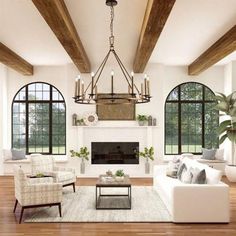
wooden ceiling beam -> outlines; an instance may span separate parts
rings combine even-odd
[[[232,28],[217,41],[203,53],[191,64],[189,65],[188,70],[188,74],[191,75],[197,75],[204,71],[228,55],[236,50],[236,26],[235,24]]]
[[[138,73],[142,73],[144,70],[154,49],[160,35],[163,29],[172,9],[175,2],[175,0],[149,0],[147,4],[146,10],[139,39],[138,46],[136,52],[133,68],[134,72]]]
[[[74,63],[81,73],[89,73],[91,69],[90,62],[84,48],[79,36],[74,25],[70,15],[64,1],[62,0],[32,0],[32,1],[42,16],[45,20],[60,42],[71,58]]]
[[[33,75],[33,66],[26,61],[21,57],[14,52],[2,43],[0,41],[0,62],[24,75],[30,76],[28,75]]]

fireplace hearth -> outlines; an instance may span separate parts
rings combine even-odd
[[[91,144],[92,156],[92,164],[139,164],[139,159],[138,155],[139,149],[139,142],[92,142]]]

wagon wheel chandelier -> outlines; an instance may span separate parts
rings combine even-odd
[[[80,75],[77,76],[75,83],[75,94],[73,98],[75,103],[88,105],[90,104],[103,105],[107,104],[111,105],[124,104],[128,104],[132,103],[137,104],[146,103],[150,102],[151,97],[150,94],[150,83],[149,78],[145,73],[144,80],[141,84],[140,90],[136,85],[134,81],[134,72],[129,73],[123,64],[116,52],[114,48],[114,40],[115,38],[113,32],[114,12],[114,8],[117,4],[117,0],[106,0],[106,5],[110,7],[111,18],[110,25],[109,50],[107,54],[95,73],[91,72],[91,81],[86,88],[82,79]],[[111,86],[110,93],[103,93],[99,91],[98,84],[100,78],[102,74],[104,68],[110,55],[113,55],[116,60],[127,83],[128,90],[123,93],[114,93],[114,77],[115,75],[113,69],[111,72],[111,76],[110,80]]]

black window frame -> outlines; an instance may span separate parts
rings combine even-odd
[[[26,128],[25,139],[25,148],[26,154],[41,153],[39,152],[29,152],[29,136],[28,138],[29,132],[29,112],[28,107],[29,109],[29,104],[37,103],[41,103],[49,104],[49,152],[44,152],[40,154],[47,155],[66,155],[67,140],[66,133],[66,102],[64,97],[60,91],[54,86],[46,82],[40,81],[36,81],[38,82],[33,82],[25,85],[19,89],[13,98],[12,102],[11,111],[11,147],[14,148],[13,145],[13,135],[14,137],[13,130],[13,107],[15,103],[25,103],[25,117],[26,115],[25,124]],[[52,130],[52,118],[53,108],[52,110],[53,103],[60,103],[64,104],[65,110],[65,122],[64,126],[65,132],[65,152],[63,153],[53,153],[53,148],[52,137],[53,139]],[[28,91],[29,86],[33,84],[38,84],[44,84],[49,86],[49,100],[29,100],[28,97],[29,94]],[[23,100],[15,100],[20,91],[25,88],[25,99]],[[62,98],[62,100],[53,100],[53,90],[56,90]]]
[[[190,81],[191,82],[185,82],[178,85],[171,90],[167,96],[165,101],[164,110],[164,154],[167,155],[179,155],[186,152],[182,152],[181,127],[181,105],[182,103],[193,104],[201,104],[202,106],[202,116],[201,120],[202,126],[202,132],[201,137],[202,143],[202,147],[205,148],[205,104],[208,103],[216,103],[216,100],[206,100],[205,88],[209,90],[212,94],[212,96],[216,94],[207,86],[203,84],[198,82],[194,82]],[[166,130],[167,132],[166,125],[166,116],[167,112],[166,111],[166,104],[168,103],[177,103],[178,105],[178,153],[166,153],[166,135],[167,137]],[[202,100],[181,100],[181,86],[185,85],[186,84],[194,84],[201,85],[202,87]],[[168,99],[172,92],[177,89],[178,91],[178,99],[176,100],[168,100]],[[191,152],[194,154],[198,155],[202,154],[202,152]],[[218,125],[219,123],[219,114],[218,116]],[[219,148],[219,144],[218,142],[218,146]]]

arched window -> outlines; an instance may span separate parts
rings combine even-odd
[[[35,153],[50,154],[66,154],[66,108],[64,99],[61,93],[53,86],[49,84],[40,82],[36,82],[27,85],[20,89],[13,99],[12,108],[12,148],[19,149],[25,149],[27,154]]]
[[[218,147],[218,143],[217,128],[219,124],[219,112],[214,109],[216,102],[214,98],[214,93],[206,86],[202,84],[194,82],[190,82],[181,84],[174,88],[169,94],[166,100],[165,107],[165,154],[179,154],[188,152],[198,154],[202,153],[202,147],[209,148],[214,148]]]

